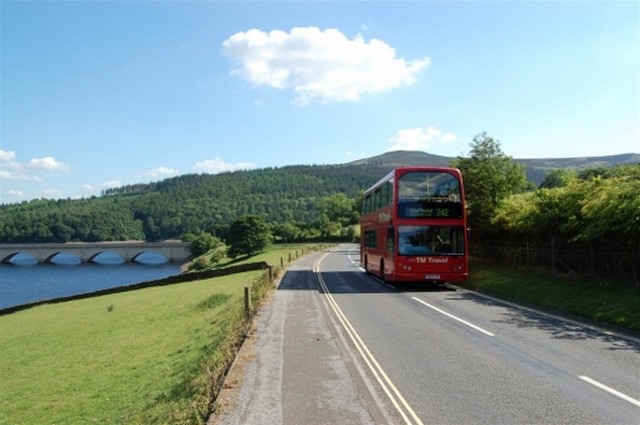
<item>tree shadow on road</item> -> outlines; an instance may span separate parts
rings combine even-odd
[[[503,323],[524,330],[541,330],[548,334],[555,339],[572,341],[596,340],[606,344],[606,350],[630,350],[640,353],[640,335],[632,331],[611,327],[606,324],[571,316],[562,312],[548,310],[540,307],[519,305],[509,301],[504,301],[494,298],[489,298],[473,292],[463,291],[458,291],[453,299],[463,300],[501,309],[500,318],[493,321],[497,323]]]

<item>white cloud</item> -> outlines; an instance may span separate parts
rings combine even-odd
[[[102,185],[102,187],[109,188],[116,188],[122,186],[122,184],[120,181],[116,180],[109,180],[111,181],[104,182]]]
[[[80,187],[82,187],[82,189],[89,191],[95,191],[96,189],[96,187],[94,185],[90,184],[84,184]]]
[[[23,166],[19,163],[14,161],[16,154],[12,151],[8,151],[0,150],[0,163],[1,167],[0,172],[0,179],[5,180],[28,180],[29,176],[25,174],[23,170]]]
[[[69,167],[63,163],[59,162],[52,157],[45,157],[43,158],[37,158],[31,159],[28,166],[31,168],[38,169],[68,171]]]
[[[47,198],[59,198],[62,194],[63,193],[61,190],[55,189],[45,189],[44,192],[44,197]]]
[[[195,169],[214,174],[222,172],[241,170],[251,169],[256,167],[256,165],[252,163],[238,162],[240,163],[232,164],[226,163],[219,158],[217,156],[216,158],[196,163],[194,167]]]
[[[19,190],[9,190],[8,193],[8,195],[12,197],[21,198],[25,197],[25,193]]]
[[[28,180],[31,178],[26,174],[24,173],[23,168],[20,163],[10,162],[2,162],[2,170],[0,170],[0,178],[6,180]]]
[[[9,171],[5,170],[0,170],[0,179],[5,180],[6,180],[28,179],[26,178],[28,177],[23,174]]]
[[[11,151],[8,151],[0,150],[0,161],[13,161],[15,158],[15,152]]]
[[[321,30],[315,27],[292,28],[289,33],[277,29],[268,33],[257,29],[236,33],[223,42],[223,53],[238,64],[231,73],[245,78],[254,84],[280,89],[292,89],[295,93],[297,102],[304,104],[316,99],[323,101],[357,101],[365,94],[381,92],[415,82],[417,73],[429,65],[427,57],[408,62],[397,57],[394,49],[383,41],[374,38],[367,42],[359,35],[351,40],[336,29]]]
[[[156,177],[177,175],[178,174],[178,170],[161,166],[159,167],[151,170],[145,174],[146,176],[156,178]]]
[[[398,130],[396,134],[390,139],[392,146],[388,149],[389,151],[400,150],[418,150],[425,151],[433,145],[437,143],[449,143],[454,141],[458,138],[452,133],[443,133],[438,129],[431,127],[425,129],[418,127],[419,128],[405,129]]]

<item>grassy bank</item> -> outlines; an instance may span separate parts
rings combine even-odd
[[[470,277],[464,287],[485,293],[506,297],[514,300],[544,307],[582,317],[622,327],[636,331],[640,331],[640,289],[623,285],[605,285],[567,279],[529,271],[517,271],[472,260]]]
[[[249,323],[244,312],[244,286],[252,286],[254,305],[273,287],[263,270],[167,286],[155,287],[79,300],[40,306],[0,317],[0,424],[83,424],[87,423],[120,424],[203,423],[208,417],[211,403]],[[287,264],[290,251],[295,259],[296,248],[301,252],[301,246],[276,246],[266,252],[241,261],[265,261],[279,266],[281,257]]]
[[[2,382],[0,389],[0,424],[149,423],[179,422],[200,417],[208,407],[207,392],[207,375],[213,375],[224,363],[223,353],[235,342],[228,336],[236,332],[243,315],[243,287],[261,272],[250,273],[166,287],[148,289],[40,307],[6,316],[0,317],[0,335]],[[209,370],[203,377],[202,370]]]

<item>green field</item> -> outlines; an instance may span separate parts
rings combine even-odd
[[[46,305],[0,317],[0,345],[2,353],[0,399],[0,424],[160,423],[193,420],[207,413],[209,402],[198,398],[207,397],[207,378],[223,361],[218,353],[235,341],[229,337],[233,332],[234,322],[240,322],[243,314],[243,288],[262,272],[251,272],[220,278],[104,296],[58,304]]]

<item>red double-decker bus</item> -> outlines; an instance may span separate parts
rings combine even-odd
[[[408,166],[396,168],[364,192],[361,225],[361,263],[365,270],[387,281],[437,282],[463,282],[468,276],[467,239],[467,227],[462,174],[455,168],[424,166]]]

